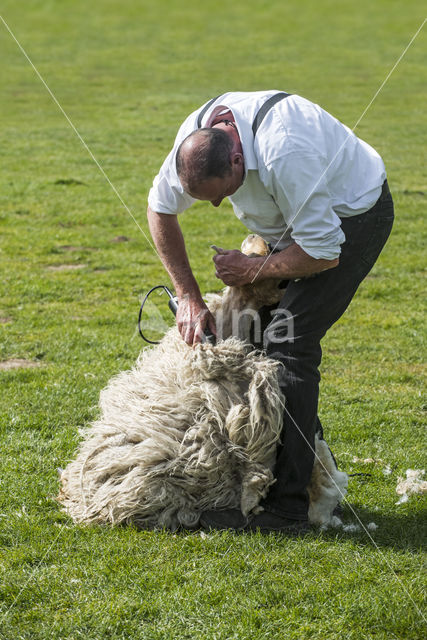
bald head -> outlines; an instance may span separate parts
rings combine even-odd
[[[218,128],[203,128],[195,131],[185,138],[178,148],[176,159],[176,167],[178,176],[185,191],[192,193],[202,183],[212,178],[224,178],[232,173],[231,156],[233,149],[233,140],[226,132]]]

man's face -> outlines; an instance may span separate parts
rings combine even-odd
[[[218,207],[224,198],[235,193],[243,183],[244,175],[244,169],[243,158],[241,154],[234,154],[232,158],[231,173],[223,178],[215,177],[201,183],[190,195],[196,199],[210,201],[213,206]]]

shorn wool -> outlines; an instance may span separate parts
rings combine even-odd
[[[211,509],[240,508],[245,516],[260,510],[259,503],[274,481],[273,470],[280,437],[285,400],[278,386],[280,363],[266,357],[247,342],[248,317],[263,304],[270,304],[279,299],[278,281],[257,285],[227,288],[222,296],[214,295],[209,298],[209,306],[224,337],[214,346],[207,344],[192,348],[185,344],[175,327],[169,330],[158,346],[144,350],[133,368],[114,377],[100,395],[100,418],[86,430],[76,458],[61,473],[61,489],[58,498],[74,521],[80,523],[131,523],[142,528],[197,528],[201,512]],[[347,474],[338,471],[325,441],[316,438],[316,455],[311,482],[308,488],[310,498],[309,519],[313,524],[326,525],[333,522],[332,511],[346,492]]]

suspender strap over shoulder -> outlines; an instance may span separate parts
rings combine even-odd
[[[202,123],[202,121],[205,114],[211,106],[222,94],[221,94],[210,100],[200,112],[198,116],[197,123],[197,127],[201,129]]]
[[[262,106],[259,110],[254,119],[252,127],[254,137],[255,136],[261,124],[269,110],[278,102],[292,95],[284,92],[280,92],[270,97]]]
[[[254,137],[256,134],[258,129],[265,117],[269,110],[278,102],[292,95],[284,92],[279,92],[270,97],[262,106],[259,110],[254,119],[252,126]],[[198,115],[197,122],[197,127],[201,129],[203,117],[209,109],[220,96],[221,94],[213,98],[205,105]]]

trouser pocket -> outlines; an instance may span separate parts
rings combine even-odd
[[[394,219],[393,207],[391,206],[389,212],[382,211],[382,212],[372,216],[370,223],[370,228],[365,237],[365,242],[360,255],[361,260],[370,268],[374,265],[391,232]]]
[[[340,258],[340,263],[356,270],[358,263],[365,274],[372,268],[376,261],[391,232],[394,218],[394,210],[392,196],[387,188],[375,205],[368,212],[351,217],[342,219],[342,229],[346,237],[346,241],[342,246],[342,250]]]

